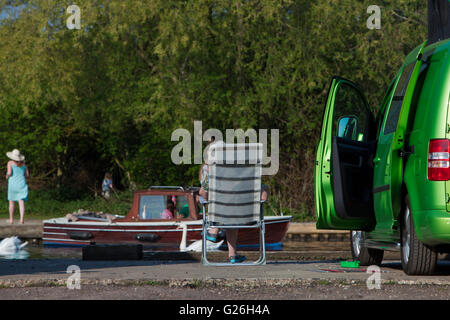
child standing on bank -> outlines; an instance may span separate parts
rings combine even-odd
[[[109,199],[111,190],[114,189],[112,178],[112,175],[108,172],[107,172],[102,183],[102,195],[107,199]]]

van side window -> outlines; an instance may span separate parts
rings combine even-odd
[[[401,109],[401,107],[404,97],[413,69],[415,65],[415,61],[405,67],[399,80],[395,91],[392,100],[389,111],[386,121],[384,129],[384,135],[392,133],[396,131],[397,124]]]
[[[360,93],[353,87],[343,82],[339,87],[335,99],[336,98],[333,116],[333,129],[332,134],[335,136],[345,137],[347,139],[357,141],[367,141],[368,137],[370,122],[369,115],[368,115],[364,101]],[[341,121],[344,117],[348,119],[346,122]],[[342,132],[348,132],[345,134]]]
[[[376,126],[377,130],[376,133],[376,137],[379,137],[383,121],[385,117],[386,112],[387,112],[389,107],[390,101],[389,99],[394,88],[395,87],[396,79],[394,79],[391,83],[384,97],[380,106],[380,109],[377,114],[376,119]]]

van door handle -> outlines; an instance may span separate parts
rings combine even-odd
[[[373,163],[376,164],[378,164],[381,160],[381,158],[380,157],[376,157],[373,159]]]

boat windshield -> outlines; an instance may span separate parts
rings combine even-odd
[[[188,202],[186,196],[182,196],[168,195],[170,196],[162,195],[141,195],[139,202],[139,215],[140,219],[172,219],[177,217],[182,218],[187,218],[189,215],[189,209]],[[171,208],[170,202],[173,206]]]

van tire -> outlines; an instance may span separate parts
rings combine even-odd
[[[429,275],[434,273],[437,262],[437,252],[433,251],[431,248],[424,244],[417,238],[410,208],[409,196],[407,196],[405,200],[405,205],[402,211],[401,238],[401,261],[404,272],[409,275]]]
[[[384,250],[364,247],[361,242],[365,237],[365,233],[362,231],[351,231],[350,234],[351,250],[353,258],[354,259],[359,261],[361,266],[365,266],[376,265],[380,266],[382,262],[384,254]]]

